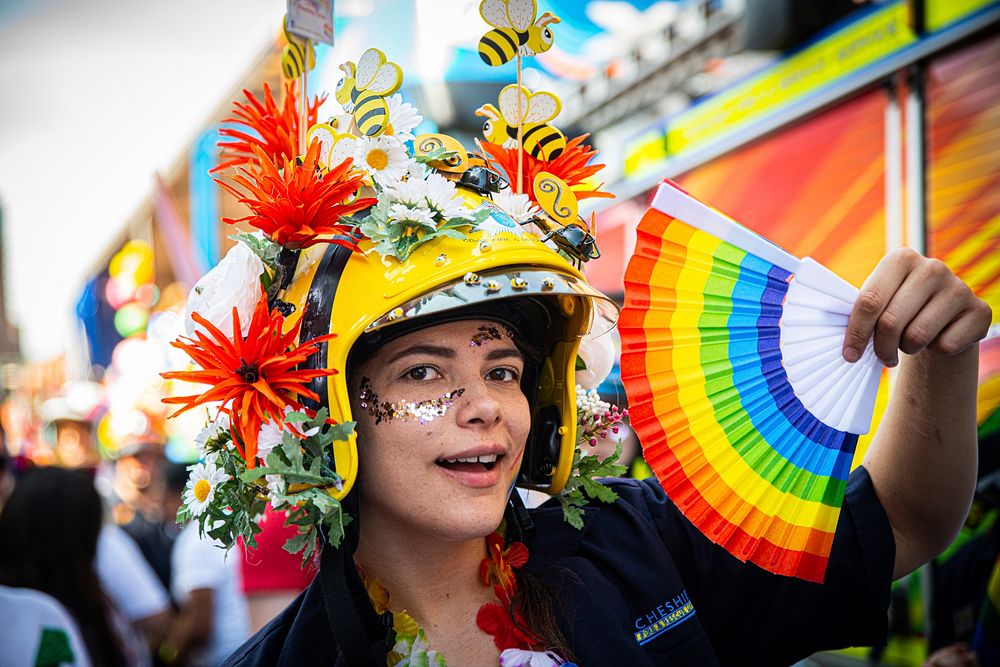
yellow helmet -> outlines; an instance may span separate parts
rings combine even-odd
[[[460,314],[463,308],[510,304],[526,297],[545,306],[554,321],[546,329],[546,347],[533,392],[537,392],[532,407],[532,429],[518,484],[556,495],[564,486],[571,472],[576,441],[576,394],[574,376],[579,340],[588,330],[598,335],[613,328],[619,310],[612,300],[588,285],[582,273],[532,233],[523,228],[488,199],[468,188],[458,187],[469,209],[488,209],[488,217],[462,238],[436,237],[414,249],[404,263],[378,253],[369,239],[360,242],[361,253],[336,245],[317,246],[302,252],[283,300],[295,306],[285,326],[302,319],[300,337],[304,341],[329,333],[337,334],[309,361],[319,367],[342,369],[339,374],[314,380],[314,387],[332,418],[340,422],[353,421],[347,382],[348,358],[361,337],[404,323],[430,323]],[[347,441],[334,443],[334,466],[344,485],[334,496],[340,500],[352,489],[358,472],[357,438],[353,433]]]

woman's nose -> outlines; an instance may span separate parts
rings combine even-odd
[[[465,392],[457,401],[456,419],[459,425],[471,427],[491,426],[502,421],[502,411],[500,402],[492,395],[486,382],[481,380],[465,386]]]

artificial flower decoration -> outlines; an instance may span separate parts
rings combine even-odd
[[[202,394],[164,398],[164,402],[183,406],[172,417],[201,405],[218,402],[220,411],[230,415],[235,445],[249,469],[253,469],[258,455],[257,444],[262,425],[274,419],[282,423],[286,407],[301,411],[300,397],[318,400],[318,396],[307,387],[313,378],[335,374],[337,370],[296,368],[318,350],[319,343],[332,338],[333,333],[296,346],[300,321],[282,333],[284,318],[277,310],[269,311],[266,296],[262,294],[253,312],[247,336],[242,335],[239,314],[234,307],[232,339],[196,312],[191,315],[208,333],[196,332],[195,338],[182,337],[171,344],[185,351],[200,368],[193,370],[167,372],[160,374],[166,379],[175,379],[210,385]]]
[[[522,193],[514,193],[512,189],[508,188],[492,194],[492,199],[494,204],[513,219],[516,223],[520,224],[525,223],[541,211],[538,206],[534,204],[528,194]]]
[[[585,134],[569,140],[565,149],[557,158],[547,161],[533,157],[527,151],[522,151],[522,191],[528,194],[534,204],[539,205],[534,199],[531,186],[537,174],[544,171],[554,175],[569,185],[579,200],[595,197],[614,198],[613,194],[599,191],[599,186],[591,187],[588,180],[604,168],[605,164],[588,164],[597,155],[597,151],[584,142],[590,134]],[[477,141],[485,157],[495,169],[502,171],[514,187],[518,171],[518,150],[483,141]]]
[[[220,484],[230,479],[229,475],[210,461],[196,464],[192,468],[184,494],[184,501],[194,516],[200,516],[214,499],[216,490]]]
[[[395,94],[387,99],[389,120],[389,124],[386,130],[386,134],[394,136],[401,141],[411,141],[415,138],[412,132],[423,120],[423,118],[412,104],[403,102],[401,94]]]
[[[391,187],[400,181],[408,169],[409,161],[405,148],[397,139],[389,136],[361,137],[355,142],[355,163],[359,169],[364,170],[373,181],[383,188]]]
[[[274,242],[290,250],[306,248],[319,243],[329,243],[357,249],[351,225],[340,222],[342,218],[367,208],[376,203],[375,198],[359,198],[348,201],[362,185],[363,176],[352,169],[350,160],[343,162],[326,171],[317,167],[321,146],[315,140],[301,161],[284,158],[281,168],[257,146],[251,146],[259,161],[259,169],[245,168],[228,177],[235,186],[219,180],[220,184],[251,210],[249,215],[239,219],[224,218],[223,222],[230,224],[245,222],[262,231]]]
[[[234,102],[233,116],[225,119],[218,133],[226,139],[218,143],[223,152],[220,164],[210,171],[215,172],[257,161],[255,147],[259,149],[274,163],[281,163],[284,159],[293,160],[299,153],[299,123],[297,83],[286,83],[284,100],[280,108],[274,99],[267,83],[263,85],[263,101],[259,100],[247,90],[243,91],[248,103]],[[316,97],[309,103],[307,128],[317,122],[318,109],[326,99],[324,95]]]
[[[250,322],[250,316],[259,298],[261,275],[265,273],[265,263],[244,243],[236,243],[219,263],[198,280],[190,292],[185,311],[185,326],[188,336],[193,337],[199,326],[192,318],[192,313],[197,312],[222,331],[232,330],[232,315],[234,306],[243,324],[242,334],[246,335]]]
[[[503,651],[500,657],[500,667],[564,667],[573,663],[564,663],[556,654],[550,651],[530,651],[512,648]]]
[[[480,568],[480,578],[483,584],[499,587],[504,593],[501,599],[507,602],[517,592],[517,582],[513,570],[524,566],[528,559],[528,553],[526,548],[521,542],[513,542],[505,548],[504,539],[497,531],[486,537],[487,555],[482,562]]]

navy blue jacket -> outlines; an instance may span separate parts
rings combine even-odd
[[[788,665],[818,650],[849,646],[884,644],[887,631],[887,613],[895,547],[888,519],[876,496],[867,471],[859,467],[849,481],[824,584],[816,584],[772,574],[738,560],[703,536],[677,509],[655,481],[608,480],[621,498],[611,506],[595,503],[586,510],[584,530],[578,531],[564,522],[559,504],[547,503],[531,512],[536,532],[527,545],[530,555],[526,568],[551,587],[559,602],[561,627],[581,665],[659,665],[703,667],[714,665]],[[335,665],[337,652],[327,621],[318,577],[302,595],[231,657],[226,665]]]

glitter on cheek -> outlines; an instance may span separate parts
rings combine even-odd
[[[360,406],[368,412],[375,419],[375,423],[390,422],[396,419],[407,421],[411,419],[416,419],[420,425],[426,425],[438,417],[444,416],[453,405],[455,400],[465,393],[465,389],[461,388],[448,392],[440,397],[417,402],[413,402],[402,400],[394,402],[379,402],[379,396],[371,386],[370,381],[367,377],[363,377],[360,388],[359,397]]]

